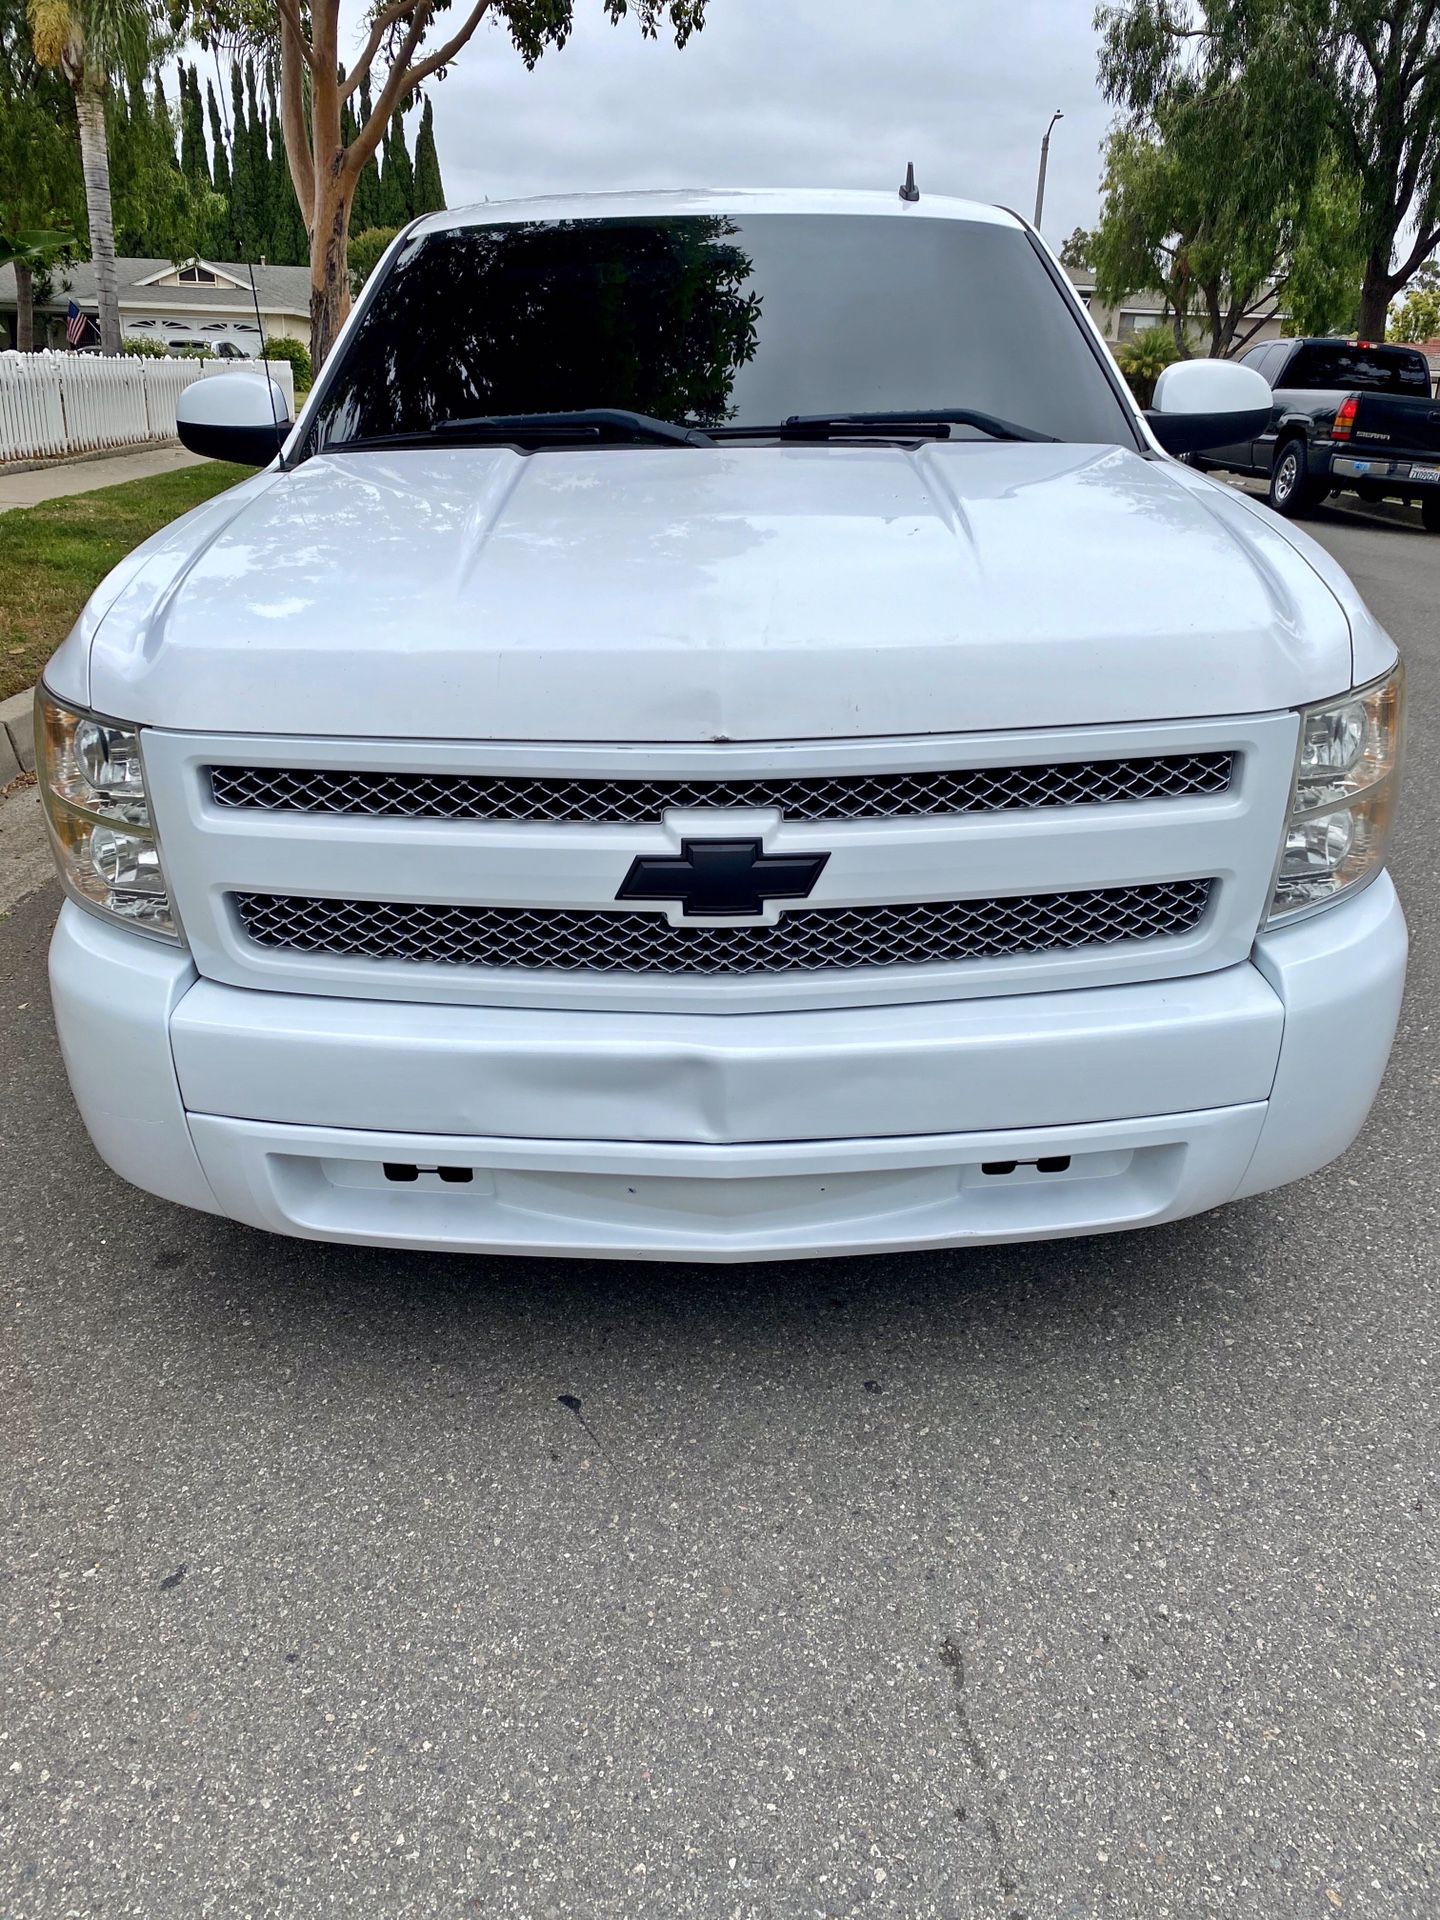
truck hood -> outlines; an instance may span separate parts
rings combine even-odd
[[[92,602],[51,682],[60,693],[84,675],[94,709],[154,726],[199,730],[426,738],[674,742],[912,734],[1147,720],[1281,709],[1350,685],[1351,633],[1339,602],[1271,519],[1191,471],[1110,447],[966,442],[922,447],[738,447],[549,452],[457,448],[325,456],[254,479],[166,529],[125,561]]]

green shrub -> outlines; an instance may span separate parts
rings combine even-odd
[[[400,231],[399,227],[373,227],[351,236],[347,245],[347,262],[350,278],[352,295],[358,295],[385,251]]]
[[[296,395],[308,391],[313,379],[310,355],[306,346],[299,340],[286,336],[266,340],[263,352],[264,357],[272,361],[285,361],[292,367]]]
[[[1138,333],[1118,349],[1116,356],[1119,366],[1137,401],[1143,409],[1153,404],[1154,389],[1161,373],[1181,357],[1172,331],[1164,327],[1154,327]]]
[[[127,337],[122,342],[122,354],[133,357],[169,358],[169,354],[163,342],[155,338]]]

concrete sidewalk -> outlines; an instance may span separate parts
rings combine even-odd
[[[173,443],[97,458],[83,458],[25,471],[0,473],[0,513],[153,476],[201,463],[202,458]]]

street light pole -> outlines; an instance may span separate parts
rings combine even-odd
[[[1052,117],[1042,142],[1039,167],[1034,223],[1036,230],[1040,230],[1042,224],[1051,135],[1057,122],[1065,117],[1063,111],[1057,110]]]

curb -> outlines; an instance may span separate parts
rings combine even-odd
[[[173,448],[180,446],[179,437],[172,435],[156,439],[142,439],[104,448],[50,457],[23,458],[9,461],[0,461],[0,479],[24,473],[87,464],[131,456],[146,451]]]
[[[20,774],[36,770],[33,711],[34,689],[25,689],[0,704],[0,788]]]

